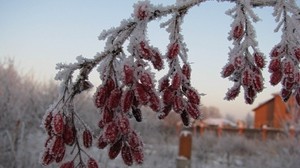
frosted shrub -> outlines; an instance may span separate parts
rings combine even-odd
[[[129,166],[136,164],[142,164],[144,160],[143,143],[140,136],[132,126],[132,122],[142,122],[144,114],[142,107],[152,108],[160,120],[166,118],[171,111],[177,113],[185,126],[189,126],[191,118],[196,119],[202,118],[199,106],[201,102],[201,95],[191,84],[191,75],[192,67],[188,60],[188,50],[181,31],[184,17],[188,14],[189,9],[207,1],[203,0],[195,0],[179,1],[174,5],[164,7],[160,5],[156,6],[145,0],[135,4],[131,18],[122,21],[120,25],[104,31],[99,35],[99,40],[106,40],[105,47],[102,52],[98,53],[92,58],[77,57],[77,62],[72,64],[57,64],[58,73],[56,79],[61,81],[60,93],[57,99],[46,112],[43,123],[48,136],[41,159],[42,165],[48,165],[56,163],[62,167],[70,165],[77,167],[85,166],[92,167],[98,167],[98,163],[94,162],[94,157],[87,151],[93,143],[100,149],[107,148],[109,158],[114,159],[121,153],[124,163]],[[282,40],[271,53],[271,62],[268,69],[272,73],[270,81],[273,86],[281,82],[283,87],[281,93],[283,100],[287,100],[294,93],[300,106],[300,95],[299,50],[299,10],[294,0],[219,0],[219,2],[226,1],[235,3],[234,7],[226,12],[234,19],[230,27],[228,39],[234,43],[229,52],[229,58],[221,73],[222,77],[227,78],[233,82],[233,86],[226,94],[225,99],[234,100],[243,88],[245,103],[252,104],[257,94],[263,90],[264,86],[261,70],[266,66],[264,54],[259,51],[254,28],[251,23],[259,21],[252,9],[257,6],[274,6],[274,15],[278,24],[276,31],[282,28]],[[74,108],[74,99],[77,95],[85,92],[94,86],[89,80],[90,71],[97,68],[102,84],[95,84],[97,88],[94,97],[94,103],[99,113],[98,121],[99,135],[89,131],[89,126],[79,116]],[[162,53],[158,48],[152,45],[147,36],[147,28],[150,21],[170,16],[168,20],[159,26],[165,28],[169,36],[169,43],[166,47],[166,52]],[[166,74],[156,81],[155,72],[162,70],[166,69]],[[77,78],[72,77],[76,73],[78,74]]]

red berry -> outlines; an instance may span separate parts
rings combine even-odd
[[[111,91],[115,89],[116,85],[114,80],[110,77],[106,80],[105,87],[107,88],[107,92],[105,93],[110,94]]]
[[[105,130],[103,135],[104,135],[105,140],[106,138],[106,142],[111,143],[113,143],[116,139],[119,133],[119,130],[117,125],[115,124],[117,123],[112,122],[108,124]]]
[[[103,127],[104,129],[105,124],[106,123],[102,120],[101,119],[98,123],[98,127],[102,129]]]
[[[271,60],[271,61],[268,68],[269,68],[269,72],[273,72],[278,71],[281,69],[281,61],[278,59],[275,59]]]
[[[300,62],[300,47],[299,47],[295,49],[294,50],[294,55],[299,62]]]
[[[74,162],[72,161],[68,161],[70,162],[67,162],[61,165],[60,168],[74,168]]]
[[[152,78],[150,74],[145,72],[143,73],[142,74],[140,78],[140,81],[146,91],[148,91],[152,88],[154,87],[152,80]]]
[[[139,102],[143,104],[147,104],[149,99],[149,95],[148,94],[145,90],[143,86],[144,85],[142,85],[138,83],[136,85],[135,94],[136,92],[136,97]]]
[[[294,71],[294,64],[290,61],[285,61],[283,64],[283,72],[286,74],[292,74]]]
[[[140,53],[140,56],[145,59],[148,60],[152,59],[151,58],[151,50],[149,48],[148,44],[143,41],[141,41],[140,44],[140,51],[139,49]]]
[[[199,105],[200,103],[200,97],[196,91],[197,90],[195,90],[191,88],[189,88],[186,93],[186,95],[188,99],[188,101],[194,104],[195,104]]]
[[[184,64],[182,68],[182,72],[184,76],[185,74],[185,76],[189,81],[190,79],[191,73],[191,69],[189,65],[188,64]]]
[[[128,135],[128,143],[131,148],[134,149],[138,148],[141,144],[141,142],[137,134],[133,131]]]
[[[263,56],[262,53],[260,53],[256,52],[254,55],[254,59],[256,64],[259,68],[263,68],[265,65],[265,61]]]
[[[134,161],[138,164],[142,164],[144,160],[144,156],[143,151],[141,148],[137,148],[132,150],[132,154]]]
[[[271,85],[273,85],[273,86],[278,84],[281,80],[283,75],[281,71],[279,70],[277,71],[276,71],[271,74],[270,81]]]
[[[158,70],[164,69],[163,68],[163,61],[161,57],[162,57],[160,53],[157,51],[152,51],[152,56],[151,61],[153,65],[153,67]]]
[[[50,137],[51,134],[52,135],[53,132],[51,123],[53,118],[52,112],[49,112],[44,120],[44,125],[45,129]]]
[[[271,57],[276,58],[280,56],[285,52],[285,48],[279,45],[278,45],[274,47],[271,52]]]
[[[234,67],[237,69],[239,69],[243,67],[245,63],[245,59],[244,61],[245,58],[241,56],[238,56],[234,58]]]
[[[63,136],[64,142],[66,145],[70,145],[70,146],[74,144],[75,141],[76,131],[74,126],[70,126],[69,124],[65,124],[64,129],[64,130]]]
[[[93,140],[91,132],[89,130],[85,129],[83,133],[83,145],[87,148],[91,147],[92,145],[92,140]]]
[[[121,116],[118,121],[119,128],[121,133],[123,134],[127,134],[128,133],[130,129],[129,122],[128,118],[125,116]]]
[[[97,147],[100,149],[104,149],[108,144],[105,140],[102,134],[98,139],[98,142]]]
[[[173,106],[173,108],[175,112],[180,114],[184,108],[184,104],[183,100],[181,96],[175,96]]]
[[[175,43],[172,43],[169,47],[167,55],[169,59],[174,59],[179,53],[179,44],[177,42],[173,42]]]
[[[264,87],[263,86],[263,80],[261,76],[255,75],[253,81],[254,87],[257,92],[261,92],[262,91]]]
[[[61,135],[63,133],[64,127],[64,123],[63,116],[59,111],[58,113],[54,115],[52,122],[53,129],[54,133],[59,134],[57,135]]]
[[[64,158],[66,149],[64,147],[63,150],[61,153],[57,154],[55,159],[56,163],[60,163],[63,159]]]
[[[124,113],[127,113],[130,109],[133,104],[134,95],[134,91],[130,90],[128,90],[121,96],[123,96],[121,104],[122,110]]]
[[[174,90],[176,90],[180,87],[181,83],[181,77],[179,73],[177,73],[173,76],[172,85],[171,83],[171,88]]]
[[[186,109],[186,110],[191,117],[195,119],[198,119],[200,116],[200,111],[197,105],[192,103],[188,103]]]
[[[106,101],[108,98],[107,93],[108,95],[108,91],[107,87],[103,86],[101,87],[99,87],[96,93],[95,100],[95,104],[97,108],[100,108],[104,106],[106,102]]]
[[[284,88],[282,88],[281,91],[281,96],[283,100],[284,101],[286,102],[286,100],[287,102],[290,97],[292,93],[292,91],[290,90],[288,90]]]
[[[119,103],[120,105],[120,100],[122,95],[122,91],[120,89],[116,88],[110,93],[110,95],[107,103],[107,107],[112,110],[113,109],[117,107],[118,107]]]
[[[57,156],[63,153],[64,153],[65,149],[64,141],[62,137],[60,136],[56,136],[56,138],[54,140],[53,145],[50,152],[52,155]]]
[[[242,36],[244,32],[244,28],[242,24],[240,22],[240,24],[234,27],[233,32],[233,38],[236,40],[240,39]]]
[[[109,109],[108,107],[104,107],[102,111],[102,120],[104,123],[105,124],[110,122],[113,121],[114,115],[114,111]]]
[[[54,160],[55,159],[52,154],[50,154],[49,150],[46,150],[43,154],[41,160],[43,166],[46,166],[52,163]]]
[[[128,65],[124,65],[123,72],[124,70],[124,83],[127,85],[129,85],[133,83],[134,75],[134,69]]]
[[[188,114],[185,110],[183,111],[182,112],[180,115],[182,121],[185,126],[189,126],[190,122],[190,119]]]
[[[169,105],[173,103],[175,95],[174,91],[168,87],[168,88],[164,90],[163,95],[163,100],[164,104]]]
[[[87,167],[90,168],[98,168],[98,165],[96,161],[94,160],[96,159],[90,158],[89,159],[87,163]]]
[[[239,95],[240,91],[240,86],[237,87],[235,86],[228,90],[227,94],[226,92],[226,96],[225,99],[228,100],[233,100]]]
[[[300,89],[298,89],[299,91],[296,93],[295,98],[298,105],[299,106],[300,106]]]
[[[122,139],[120,139],[110,147],[108,155],[110,159],[115,159],[117,157],[121,150],[123,144]]]
[[[132,153],[130,147],[125,143],[122,148],[121,152],[122,158],[124,162],[127,166],[132,166],[133,162]]]
[[[225,67],[223,69],[222,73],[222,77],[225,78],[229,76],[233,73],[235,69],[233,64],[229,64],[225,65]]]
[[[250,86],[252,83],[252,76],[250,75],[252,75],[249,71],[248,69],[245,69],[242,74],[242,85],[245,86]]]
[[[153,111],[158,112],[160,109],[160,105],[161,107],[160,102],[160,100],[158,96],[154,93],[150,93],[149,104],[150,102],[150,107]]]
[[[164,90],[168,87],[169,87],[169,79],[167,78],[162,78],[162,79],[159,86],[159,90],[160,92]]]

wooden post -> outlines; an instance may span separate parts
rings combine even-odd
[[[222,134],[222,126],[223,128],[222,124],[220,124],[217,129],[217,134],[218,138],[221,138]]]
[[[295,137],[295,130],[294,126],[290,126],[289,129],[289,135],[290,139],[294,139]]]
[[[262,127],[262,140],[265,141],[266,141],[267,137],[267,127],[268,126],[264,125]]]
[[[179,139],[179,151],[177,159],[177,168],[191,168],[191,159],[192,141],[192,133],[190,129],[191,128],[185,128],[181,131]]]
[[[244,129],[244,127],[242,123],[239,123],[238,126],[238,133],[239,135],[243,135]]]
[[[204,132],[204,128],[205,126],[203,122],[201,122],[200,125],[200,136],[202,137]]]

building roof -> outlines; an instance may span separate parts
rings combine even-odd
[[[269,102],[274,101],[275,97],[280,95],[278,94],[273,94],[273,97],[270,99],[262,103],[261,103],[256,107],[252,110],[254,112],[261,107],[266,104],[271,103]]]

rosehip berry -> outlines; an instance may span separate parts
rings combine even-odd
[[[140,81],[146,91],[148,91],[152,88],[154,87],[152,80],[152,79],[149,73],[144,72],[144,74],[143,72],[140,78]]]
[[[185,126],[189,126],[190,122],[190,119],[188,114],[185,110],[183,111],[182,112],[180,115],[182,121]]]
[[[233,100],[239,95],[240,91],[240,86],[237,87],[235,86],[228,90],[227,94],[226,92],[226,96],[225,99],[228,100]]]
[[[152,55],[151,61],[153,65],[154,68],[158,70],[164,69],[163,68],[163,61],[161,57],[162,57],[160,53],[157,51],[152,51],[153,54]]]
[[[53,145],[50,152],[52,155],[56,156],[63,153],[65,149],[65,147],[63,139],[61,136],[56,136],[56,138],[54,140]]]
[[[129,121],[127,117],[123,116],[121,116],[118,121],[119,125],[118,123],[120,131],[122,134],[127,134],[129,132],[130,128],[129,129],[130,125],[129,127]]]
[[[182,68],[182,73],[186,78],[186,79],[190,80],[191,73],[191,69],[189,65],[188,64],[184,64]]]
[[[162,78],[162,79],[159,86],[159,90],[160,92],[164,90],[169,87],[169,79],[167,78]]]
[[[60,168],[74,168],[74,162],[72,161],[68,161],[70,162],[67,162],[61,165]]]
[[[278,45],[274,47],[271,52],[271,57],[276,58],[280,56],[285,52],[285,48],[282,48],[282,46]]]
[[[97,147],[100,149],[104,149],[108,144],[105,140],[102,134],[98,139],[98,142]]]
[[[108,124],[105,130],[103,135],[104,135],[105,140],[106,138],[106,142],[111,143],[113,143],[116,139],[119,133],[119,130],[117,125],[115,124],[117,123],[112,122]]]
[[[51,122],[52,124],[52,121],[53,117],[52,112],[49,112],[44,120],[44,125],[45,129],[47,132],[49,136],[51,136],[53,132]]]
[[[284,88],[282,88],[281,91],[281,96],[284,102],[288,101],[288,100],[290,97],[292,93],[292,91],[290,90],[288,90]]]
[[[148,60],[152,59],[151,58],[151,51],[148,46],[144,41],[141,41],[140,44],[140,51],[139,49],[140,53],[140,56],[145,59]]]
[[[133,83],[134,75],[134,69],[128,65],[124,65],[123,72],[124,70],[124,83],[127,85],[129,85]]]
[[[295,50],[294,48],[294,55],[296,59],[300,62],[300,48],[296,48]]]
[[[110,94],[107,104],[107,106],[109,109],[113,109],[117,107],[120,103],[121,95],[122,97],[122,92],[119,88],[115,88]]]
[[[186,93],[186,95],[188,99],[188,101],[194,104],[195,104],[199,105],[200,103],[200,97],[196,91],[197,90],[195,90],[191,88],[189,88]]]
[[[149,102],[150,100],[149,104],[150,102],[150,107],[153,111],[158,112],[160,109],[160,100],[158,96],[154,93],[150,93],[150,95]]]
[[[103,86],[97,89],[99,90],[96,92],[95,100],[95,104],[97,108],[100,108],[104,106],[106,102],[106,101],[108,98],[107,93],[108,95],[107,87]]]
[[[127,113],[130,109],[133,104],[134,95],[134,91],[132,90],[127,90],[123,95],[121,107],[122,107],[122,111],[125,113]]]
[[[64,129],[63,137],[64,141],[65,144],[68,145],[72,146],[73,145],[75,141],[76,131],[74,126],[70,126],[69,124],[65,124]]]
[[[137,122],[141,122],[142,120],[142,114],[140,109],[135,107],[132,108],[132,113]]]
[[[114,115],[114,111],[109,109],[108,107],[104,107],[102,111],[102,121],[106,124],[112,121],[113,121]]]
[[[200,116],[200,111],[196,104],[190,103],[188,103],[186,109],[186,110],[191,117],[195,119],[198,119]]]
[[[173,76],[172,85],[171,83],[171,88],[174,90],[176,90],[180,87],[181,83],[181,77],[179,73],[177,73]]]
[[[183,110],[184,108],[184,104],[183,100],[181,96],[175,96],[173,106],[173,108],[175,112],[180,114]]]
[[[280,59],[275,59],[271,60],[271,61],[268,68],[269,68],[269,72],[273,72],[278,71],[281,69],[281,63]]]
[[[172,109],[172,105],[168,105],[164,107],[162,111],[159,115],[158,117],[159,119],[163,119],[169,114]]]
[[[142,86],[139,82],[138,84],[137,82],[135,92],[136,93],[136,97],[139,102],[143,104],[147,104],[149,99],[149,95],[148,94],[145,90],[143,86],[143,84]]]
[[[43,166],[46,166],[52,163],[53,161],[54,163],[54,159],[55,159],[52,154],[50,154],[49,150],[46,150],[43,154],[41,160]]]

